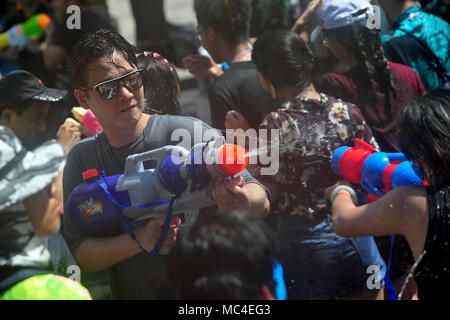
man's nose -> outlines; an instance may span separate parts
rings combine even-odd
[[[126,87],[127,86],[122,85],[119,93],[121,97],[121,98],[128,99],[132,98],[134,96],[134,92]]]

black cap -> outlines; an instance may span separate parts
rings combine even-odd
[[[0,99],[3,105],[7,104],[9,102],[21,102],[30,99],[41,101],[54,102],[60,101],[67,93],[68,91],[48,88],[43,83],[43,82],[32,74],[26,71],[19,70],[8,73],[5,77],[0,80]]]

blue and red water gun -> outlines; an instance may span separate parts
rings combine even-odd
[[[391,153],[379,152],[371,145],[359,139],[355,139],[355,143],[353,147],[344,146],[339,148],[334,152],[331,163],[332,169],[335,173],[353,182],[361,185],[368,193],[367,200],[370,202],[374,201],[395,188],[406,185],[422,185],[427,186],[428,184],[421,176],[419,170],[414,166],[413,162],[407,159],[403,153]]]

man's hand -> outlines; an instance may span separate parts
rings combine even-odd
[[[317,13],[319,8],[323,1],[324,0],[311,0],[303,13],[298,19],[295,23],[291,30],[291,31],[296,33],[299,34],[306,31],[305,28],[306,26],[312,19]]]
[[[198,79],[205,79],[211,77],[215,79],[221,76],[223,72],[219,66],[210,58],[206,56],[198,55],[191,55],[183,59],[184,66],[188,69],[191,74]]]
[[[220,210],[225,211],[235,210],[244,208],[249,205],[250,195],[245,185],[245,180],[242,176],[238,176],[231,181],[225,178],[216,180],[212,186],[212,195],[215,202]]]
[[[57,133],[57,139],[64,148],[66,151],[67,154],[73,146],[79,141],[80,141],[81,133],[79,128],[72,122],[70,122],[66,120],[60,127]]]
[[[165,221],[165,217],[154,219],[150,221],[143,227],[136,231],[137,237],[143,247],[148,251],[152,251],[156,245],[159,238],[161,234]],[[180,218],[173,216],[171,222],[171,227],[168,232],[165,240],[160,250],[160,254],[163,255],[168,254],[176,242],[176,238],[179,226],[181,222]]]
[[[225,120],[225,128],[227,129],[231,129],[235,130],[240,129],[247,131],[250,127],[249,123],[241,113],[235,110],[232,110],[227,112]]]

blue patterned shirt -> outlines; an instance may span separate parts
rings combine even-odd
[[[440,18],[431,14],[425,12],[418,6],[413,6],[399,15],[394,22],[391,31],[382,36],[382,41],[385,48],[386,54],[389,60],[409,66],[414,69],[421,79],[427,89],[442,87],[444,82],[443,74],[450,72],[449,46],[450,38],[450,31],[449,24]],[[438,65],[436,58],[440,61]],[[424,48],[425,45],[430,49]],[[412,37],[420,39],[419,41]]]

